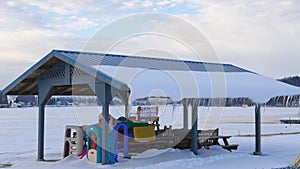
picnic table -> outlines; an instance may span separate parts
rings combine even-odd
[[[208,130],[198,130],[198,148],[204,147],[205,148],[209,149],[210,145],[211,146],[217,145],[229,151],[236,150],[238,150],[237,149],[239,145],[237,144],[229,144],[228,139],[232,137],[230,136],[225,136],[219,135],[219,129],[217,128],[218,129]],[[175,131],[175,137],[178,137],[178,140],[180,140],[178,143],[175,147],[176,148],[181,148],[183,149],[190,148],[192,140],[192,133],[190,132],[184,136],[185,137],[180,136],[180,132],[185,132],[183,131]],[[223,145],[222,143],[221,145],[219,140],[223,140]]]
[[[205,139],[208,141],[201,143],[200,142],[200,146],[208,147],[209,146],[218,145],[225,149],[229,151],[236,150],[239,145],[237,144],[229,144],[228,139],[232,137],[231,136],[227,136],[215,135],[216,136],[211,136],[207,138],[199,138],[201,139]],[[221,144],[220,145],[219,140],[222,140],[223,142],[223,144]]]

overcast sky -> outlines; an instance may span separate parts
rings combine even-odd
[[[266,1],[258,0],[230,0],[226,1],[210,0],[205,1],[197,0],[185,0],[140,1],[134,0],[130,1],[114,0],[65,0],[61,1],[49,0],[42,1],[38,0],[0,0],[0,88],[2,89],[40,59],[53,49],[59,49],[82,50],[89,39],[99,30],[117,20],[126,16],[143,12],[157,12],[176,16],[195,26],[210,42],[220,58],[221,62],[230,63],[273,78],[300,75],[300,1],[294,0],[277,1],[271,0]],[[125,53],[134,50],[128,46],[121,48],[116,52]],[[145,51],[133,51],[141,55]],[[190,59],[182,52],[182,58]],[[168,39],[161,38],[161,42]]]

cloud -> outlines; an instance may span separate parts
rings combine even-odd
[[[133,15],[114,22],[101,30],[91,39],[87,45],[85,50],[105,52],[121,53],[125,54],[144,53],[144,54],[149,53],[162,57],[163,56],[158,52],[169,53],[177,59],[199,60],[199,58],[203,61],[216,61],[215,54],[210,46],[206,43],[207,39],[192,25],[185,22],[180,19],[169,15],[147,14],[143,14],[141,15]],[[198,57],[195,57],[194,52],[199,53]]]
[[[6,4],[8,7],[13,7],[17,6],[17,3],[14,1],[7,1]]]
[[[174,12],[177,13],[175,11],[180,9],[180,13],[189,13],[191,12],[190,7],[194,8],[194,4],[199,4],[199,2],[198,1],[194,1],[188,0],[189,1],[179,0],[172,0],[174,1],[166,0],[155,1],[149,0],[140,1],[136,0],[112,0],[114,1],[110,1],[114,4],[115,7],[124,11],[143,12],[161,12],[170,13]],[[177,10],[173,11],[173,7],[177,8],[175,9]]]
[[[118,0],[108,1],[89,0],[85,1],[77,0],[66,0],[59,2],[48,0],[43,1],[35,0],[0,1],[0,38],[1,42],[0,49],[0,57],[2,70],[13,62],[22,66],[11,66],[10,75],[6,78],[6,82],[14,79],[19,71],[24,70],[54,48],[80,50],[84,47],[85,42],[96,29],[127,15],[140,12],[161,12],[174,15],[183,18],[199,29],[210,41],[224,62],[232,63],[272,77],[280,77],[299,73],[300,51],[299,47],[300,41],[300,1],[295,0],[277,1],[273,0],[269,1],[256,0],[252,1],[236,0],[225,1],[211,0],[207,1],[187,0],[139,1],[135,0],[127,1]],[[130,39],[115,48],[116,52],[131,53],[160,56],[162,52],[169,56],[186,56],[191,55],[183,45],[171,39],[148,35]],[[182,29],[175,23],[156,23],[152,30],[165,29],[171,33]],[[120,27],[119,30],[128,30],[134,28]],[[192,36],[192,31],[185,31],[187,35]],[[115,39],[103,39],[108,43]],[[19,70],[12,75],[14,69]],[[193,59],[193,57],[186,57],[186,59]]]
[[[42,27],[40,23],[38,21],[37,17],[27,12],[20,8],[0,6],[0,22],[1,28],[7,31],[24,30],[33,28]]]
[[[63,36],[55,31],[39,29],[32,29],[27,31],[25,30],[21,31],[7,32],[0,32],[0,41],[2,42],[0,46],[0,59],[1,65],[0,70],[3,78],[0,81],[0,88],[2,89],[20,75],[27,69],[34,64],[52,50],[55,49],[61,49],[80,50],[87,39],[82,38],[78,38],[69,36]]]
[[[264,1],[248,1],[235,0],[231,1],[224,1],[216,3],[216,1],[207,1],[202,4],[203,6],[196,15],[188,15],[182,16],[198,27],[208,38],[212,43],[218,52],[224,62],[233,63],[269,76],[276,77],[286,76],[292,73],[299,74],[299,68],[294,63],[300,61],[300,51],[296,44],[300,44],[300,18],[298,14],[300,7],[299,1],[274,1],[268,2]],[[279,71],[278,68],[285,68]]]
[[[58,1],[48,0],[43,1],[35,0],[29,0],[31,1],[23,0],[19,0],[20,6],[25,6],[34,7],[38,9],[42,12],[47,12],[47,13],[51,11],[52,12],[59,15],[74,15],[78,14],[82,11],[94,10],[98,10],[100,8],[96,8],[95,3],[94,1],[88,0],[83,1],[79,0],[65,0],[58,3],[56,2]]]
[[[69,29],[79,30],[86,29],[92,27],[96,27],[99,25],[93,21],[88,19],[89,18],[83,17],[78,18],[76,17],[71,17],[67,22]]]

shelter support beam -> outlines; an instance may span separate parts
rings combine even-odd
[[[38,155],[37,160],[39,161],[43,161],[44,159],[44,128],[45,112],[45,105],[42,104],[40,105],[39,106],[38,124]]]
[[[126,91],[122,91],[115,90],[113,91],[117,92],[116,96],[118,94],[121,98],[123,102],[125,105],[125,116],[128,120],[130,117],[130,113],[129,115],[130,107],[129,98],[130,94],[130,90],[128,91],[124,90]],[[111,95],[115,96],[114,94]]]
[[[188,103],[187,99],[183,99],[183,128],[187,130],[188,130]]]
[[[129,110],[130,112],[129,107],[129,103],[125,103],[125,117],[128,119],[130,119]]]
[[[112,91],[111,86],[105,83],[96,83],[93,90],[94,90],[97,97],[101,103],[102,105],[102,114],[103,118],[102,125],[102,146],[101,144],[102,150],[102,165],[109,164],[109,158],[108,160],[109,152],[109,146],[108,148],[109,136],[108,128],[109,122],[109,105],[112,99]]]
[[[108,152],[109,148],[108,145],[109,139],[108,141],[109,136],[108,132],[109,116],[109,103],[106,103],[102,104],[102,109],[103,113],[102,113],[104,121],[103,122],[102,131],[103,129],[102,136],[102,163],[103,165],[108,164],[109,164],[108,156]],[[107,100],[107,99],[108,98],[104,99]]]
[[[192,145],[191,149],[194,154],[197,155],[198,155],[198,106],[199,104],[198,99],[193,99],[192,102]]]
[[[44,161],[44,144],[45,126],[45,106],[47,102],[51,96],[51,92],[52,88],[51,86],[47,86],[39,84],[39,92],[38,101],[39,105],[38,124],[38,149],[37,160],[40,161]]]
[[[255,107],[255,152],[252,154],[257,155],[262,155],[261,148],[261,104],[257,104]]]

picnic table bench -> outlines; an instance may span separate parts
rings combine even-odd
[[[228,139],[232,137],[230,136],[223,136],[219,135],[219,128],[212,130],[198,130],[198,148],[204,147],[208,149],[209,149],[209,146],[219,145],[220,146],[228,151],[237,150],[237,149],[239,145],[237,144],[229,144]],[[186,132],[188,131],[184,131],[180,130],[182,131],[175,131],[175,136],[177,133],[177,140],[182,140],[178,142],[178,144],[174,147],[177,148],[190,148],[192,143],[192,135],[191,131],[185,134],[182,132]],[[220,144],[219,139],[223,140],[223,144]]]

